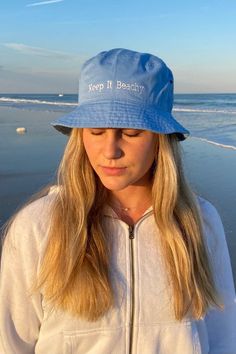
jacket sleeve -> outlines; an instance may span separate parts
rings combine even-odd
[[[34,236],[37,231],[37,227],[31,222],[31,216],[29,210],[23,210],[17,215],[8,232],[4,242],[1,260],[0,285],[0,354],[33,354],[35,345],[37,341],[38,336],[43,314],[41,303],[41,293],[32,293],[32,284],[37,272],[39,253],[38,246]]]
[[[203,212],[203,222],[206,239],[216,285],[219,294],[224,306],[223,310],[214,308],[209,310],[205,318],[205,322],[207,326],[209,345],[210,349],[209,354],[236,354],[236,302],[234,285],[229,255],[223,227],[221,220],[215,208],[208,202],[204,201]]]

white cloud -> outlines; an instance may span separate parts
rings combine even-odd
[[[55,3],[63,2],[65,0],[47,0],[49,1],[44,1],[33,3],[26,5],[26,7],[31,7],[36,6],[47,5]]]
[[[74,55],[57,51],[55,51],[38,47],[29,46],[24,44],[18,43],[4,43],[3,45],[8,48],[15,50],[22,53],[23,54],[34,55],[49,58],[62,59],[66,60],[76,59],[79,57],[76,55]]]

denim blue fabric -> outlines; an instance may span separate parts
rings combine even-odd
[[[137,52],[125,49],[113,49],[111,50],[102,52],[85,62],[81,70],[79,81],[79,103],[77,108],[72,112],[53,121],[52,124],[55,128],[64,133],[68,133],[73,128],[87,128],[91,127],[116,128],[129,128],[149,130],[157,133],[166,134],[170,134],[177,133],[181,141],[189,134],[189,131],[176,121],[172,115],[173,99],[173,76],[171,71],[161,59],[151,54]]]

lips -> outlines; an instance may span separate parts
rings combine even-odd
[[[114,176],[121,175],[125,173],[126,167],[113,167],[101,166],[102,171],[107,175]]]

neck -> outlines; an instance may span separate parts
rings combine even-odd
[[[133,224],[140,219],[143,214],[152,204],[152,199],[151,188],[146,186],[130,186],[120,191],[111,191],[109,198],[109,203],[115,211],[119,217],[119,218],[129,224]]]
[[[119,191],[111,191],[109,194],[109,198],[110,202],[120,206],[120,207],[125,208],[134,208],[138,207],[143,204],[151,203],[152,199],[152,194],[151,187],[143,186],[129,186],[129,187]]]

